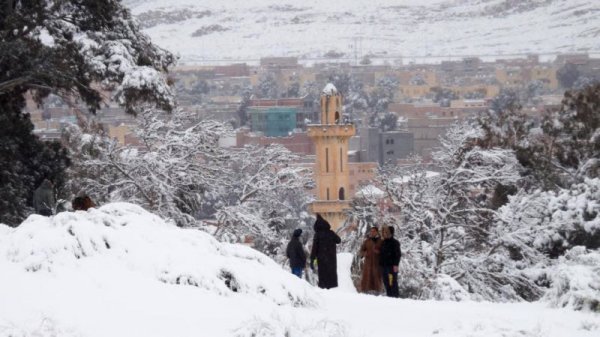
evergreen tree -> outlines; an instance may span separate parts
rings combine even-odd
[[[45,176],[54,180],[58,188],[63,183],[62,172],[68,162],[59,144],[45,144],[32,134],[33,129],[28,116],[21,113],[25,105],[25,94],[29,92],[37,103],[41,104],[44,98],[54,94],[68,101],[82,101],[93,111],[99,108],[102,102],[102,91],[112,92],[114,99],[132,114],[140,102],[152,102],[162,109],[171,110],[174,104],[171,90],[162,73],[174,62],[174,57],[169,53],[153,45],[147,37],[141,33],[130,13],[118,0],[47,1],[43,0],[8,0],[0,6],[0,108],[0,115],[8,132],[3,134],[2,163],[4,167],[0,179],[7,188],[3,190],[4,197],[0,220],[16,224],[27,214],[27,206],[34,188]]]
[[[577,177],[581,178],[586,177],[595,178],[600,176],[600,83],[586,87],[579,91],[569,91],[565,93],[561,109],[545,116],[542,126],[544,133],[552,137],[553,154],[556,158],[558,165],[572,172]]]
[[[277,82],[273,73],[267,72],[260,77],[258,85],[258,94],[260,98],[269,99],[275,99],[279,98],[279,90]]]
[[[576,65],[572,63],[565,63],[562,67],[557,70],[557,78],[559,82],[562,87],[567,89],[572,88],[575,83],[579,77],[580,73]]]
[[[9,110],[0,114],[0,162],[2,166],[0,173],[0,223],[16,226],[31,212],[32,198],[33,192],[41,183],[46,178],[53,182],[58,189],[59,196],[63,195],[61,189],[65,181],[65,169],[71,164],[66,151],[58,142],[45,143],[33,134],[33,126],[29,119],[29,115]]]

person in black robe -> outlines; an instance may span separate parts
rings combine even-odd
[[[318,278],[318,286],[321,288],[328,289],[333,288],[338,286],[337,271],[336,244],[342,243],[340,237],[332,231],[329,223],[318,213],[314,228],[315,232],[313,242],[310,258],[310,267],[314,270],[315,259],[317,264]]]

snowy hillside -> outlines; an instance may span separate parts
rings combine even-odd
[[[363,55],[372,54],[392,62],[402,56],[408,60],[427,55],[443,59],[451,55],[493,55],[523,53],[546,53],[598,51],[600,34],[600,3],[595,0],[377,0],[370,1],[354,0],[339,2],[309,0],[300,2],[289,0],[234,0],[212,1],[180,0],[125,0],[125,4],[131,8],[145,30],[157,44],[181,55],[183,63],[215,62],[229,60],[253,61],[265,56],[298,56],[309,59],[323,57],[327,52],[343,59],[352,60]]]
[[[32,214],[21,226],[13,229],[0,224],[0,337],[39,336],[112,336],[212,336],[298,337],[303,336],[330,337],[361,336],[596,336],[600,330],[600,317],[596,314],[549,308],[543,303],[498,304],[469,302],[433,302],[392,299],[355,294],[348,283],[348,275],[340,275],[342,288],[329,291],[317,289],[292,275],[267,257],[244,246],[219,243],[210,236],[195,230],[180,229],[131,204],[111,204],[86,212],[62,213],[50,219]],[[351,255],[341,254],[340,267],[348,266]]]

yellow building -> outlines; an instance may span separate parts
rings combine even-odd
[[[115,139],[120,143],[118,144],[124,145],[125,143],[125,136],[131,132],[131,130],[129,126],[122,124],[118,126],[109,126],[108,130],[109,136],[110,138]]]
[[[556,72],[558,71],[555,68],[546,66],[537,66],[532,69],[531,74],[531,80],[539,80],[545,83],[549,89],[556,90],[559,86]]]
[[[394,97],[399,97],[420,98],[425,97],[431,90],[431,86],[426,84],[422,85],[400,85],[398,89],[397,96]]]
[[[315,142],[315,166],[314,170],[317,189],[316,200],[311,206],[312,212],[321,214],[331,225],[333,230],[337,229],[344,223],[346,216],[344,211],[350,207],[349,198],[349,173],[348,156],[349,138],[355,135],[355,127],[351,124],[344,124],[342,116],[342,96],[330,82],[324,89],[321,95],[321,124],[308,126],[308,136]]]

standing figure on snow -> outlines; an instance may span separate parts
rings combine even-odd
[[[399,263],[401,258],[401,253],[400,242],[394,238],[394,228],[390,226],[391,227],[384,227],[382,232],[384,239],[382,243],[381,250],[380,262],[382,269],[383,280],[387,296],[392,297],[399,297],[398,282],[397,280]]]
[[[292,238],[288,244],[286,250],[286,254],[289,260],[292,273],[300,278],[302,277],[302,272],[306,265],[306,254],[303,246],[300,240],[300,237],[302,233],[302,229],[296,229],[293,233]]]
[[[36,213],[45,216],[49,216],[53,215],[53,210],[55,203],[54,191],[54,187],[52,183],[48,179],[44,179],[44,180],[37,189],[33,192],[33,206]]]
[[[321,288],[328,289],[333,288],[338,286],[337,273],[337,268],[336,245],[342,242],[340,237],[332,231],[329,223],[318,213],[314,228],[315,232],[313,242],[310,258],[310,266],[314,271],[314,262],[317,261],[318,279],[318,286]]]
[[[368,238],[363,242],[359,253],[364,259],[361,282],[361,291],[365,293],[372,293],[377,294],[381,292],[382,288],[382,281],[380,267],[380,256],[382,241],[381,241],[377,227],[370,227]]]

